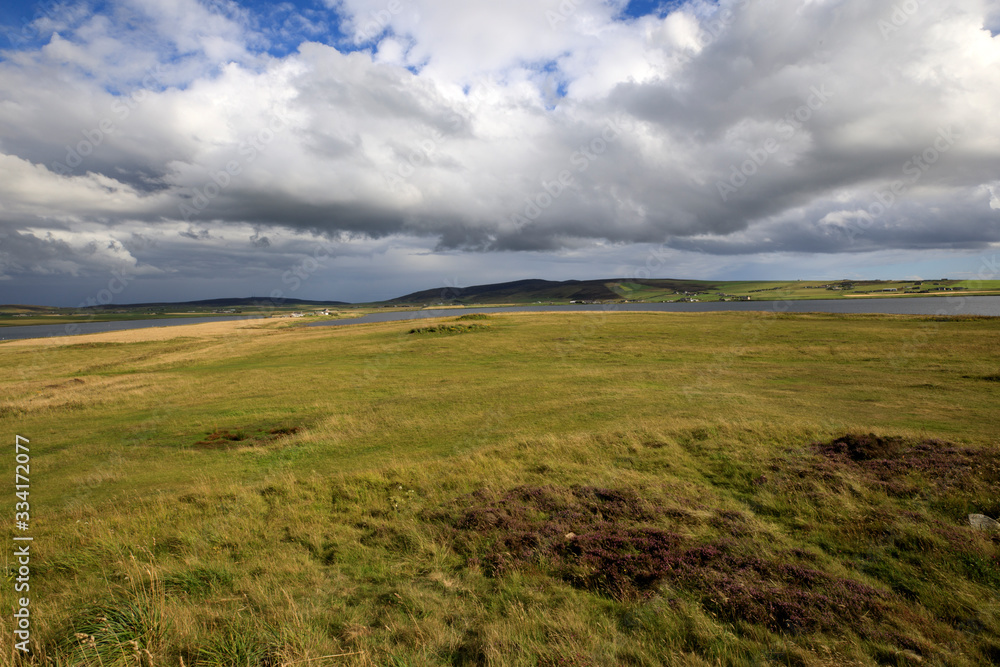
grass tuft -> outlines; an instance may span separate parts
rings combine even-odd
[[[281,667],[282,642],[278,631],[266,624],[257,622],[244,616],[223,621],[220,627],[214,627],[207,643],[199,650],[197,661],[198,667]]]
[[[72,660],[85,664],[99,664],[105,667],[132,667],[136,665],[152,665],[151,655],[159,651],[170,630],[171,623],[164,610],[165,603],[163,586],[152,568],[141,573],[133,557],[128,574],[128,585],[113,591],[105,601],[87,605],[72,614],[69,631],[64,637],[60,651],[70,654]]]

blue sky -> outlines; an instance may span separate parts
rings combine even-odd
[[[355,50],[362,47],[352,44],[346,35],[340,31],[340,15],[336,10],[319,1],[298,0],[282,2],[243,1],[232,5],[246,12],[254,27],[270,37],[270,43],[261,46],[263,50],[279,58],[295,51],[301,42],[315,40],[334,45],[343,50]],[[21,47],[28,43],[38,44],[44,42],[48,35],[41,35],[31,25],[39,18],[56,14],[67,2],[26,2],[22,0],[11,0],[0,5],[0,24],[9,46]],[[632,19],[649,15],[662,16],[683,2],[677,1],[631,0],[621,11],[621,17]],[[109,3],[97,0],[86,3],[94,15],[111,11]]]
[[[531,278],[666,277],[752,279],[981,277],[1000,243],[1000,49],[998,0],[966,0],[903,11],[892,0],[677,0],[667,3],[590,0],[346,0],[273,4],[191,0],[108,0],[100,2],[4,3],[0,12],[0,249],[0,301],[76,305],[101,292],[116,275],[130,276],[117,302],[262,294],[359,301],[392,297],[415,289]]]

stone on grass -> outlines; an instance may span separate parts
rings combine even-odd
[[[984,515],[978,514],[969,514],[968,519],[969,523],[973,528],[986,531],[1000,532],[1000,523]]]

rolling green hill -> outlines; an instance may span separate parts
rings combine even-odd
[[[939,295],[960,291],[975,293],[1000,294],[1000,281],[959,281],[955,280],[913,281],[840,280],[836,281],[703,281],[679,279],[602,279],[581,281],[565,281],[525,280],[460,288],[451,287],[423,290],[383,302],[388,305],[460,305],[483,304],[568,303],[574,301],[597,302],[617,301],[668,302],[683,299],[696,299],[700,301],[715,301],[748,297],[752,300],[862,298]]]

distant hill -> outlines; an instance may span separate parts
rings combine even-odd
[[[581,301],[600,301],[630,298],[635,287],[647,287],[656,290],[698,291],[715,288],[712,283],[702,281],[680,280],[634,280],[618,279],[551,281],[534,279],[459,288],[447,287],[419,291],[390,300],[384,303],[410,304],[465,303],[503,303],[576,300]]]
[[[10,313],[46,314],[52,311],[54,307],[20,304],[5,304],[0,305],[0,309]]]
[[[909,297],[943,295],[958,291],[976,295],[989,294],[1000,295],[1000,280],[983,281],[935,280],[866,280],[854,279],[820,280],[710,281],[701,280],[616,278],[612,279],[552,281],[539,278],[465,287],[439,287],[418,291],[388,300],[353,304],[349,302],[308,300],[285,298],[276,303],[267,297],[226,298],[192,301],[96,305],[88,309],[109,315],[127,311],[161,310],[165,311],[239,309],[309,308],[313,307],[473,305],[553,303],[586,302],[632,302],[655,303],[686,301],[715,301],[792,299],[797,300],[820,299]],[[42,316],[81,309],[18,305],[0,306],[0,316]]]
[[[852,280],[712,281],[677,279],[616,279],[552,281],[542,280],[526,280],[458,288],[446,287],[419,291],[381,303],[388,305],[440,305],[563,303],[574,301],[591,302],[631,302],[654,303],[685,301],[777,300],[791,299],[798,300],[940,295],[963,290],[973,290],[973,294],[1000,293],[1000,281],[910,280]]]
[[[551,281],[535,279],[517,281],[459,288],[455,287],[447,287],[423,290],[393,299],[386,303],[449,303],[458,302],[495,303],[527,301],[613,299],[620,297],[605,286],[603,281]]]
[[[169,302],[122,304],[113,304],[92,306],[88,309],[101,310],[109,309],[132,308],[152,309],[161,308],[217,308],[262,306],[263,307],[286,306],[311,306],[350,305],[349,303],[340,301],[321,301],[286,298],[274,301],[267,297],[247,297],[245,298],[226,298],[181,302]]]

